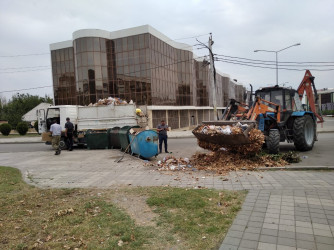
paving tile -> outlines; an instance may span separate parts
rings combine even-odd
[[[286,225],[294,226],[295,225],[295,221],[293,220],[280,219],[279,222],[279,224]]]
[[[261,228],[255,227],[248,227],[245,229],[245,233],[251,233],[260,234],[261,230]]]
[[[223,242],[223,244],[224,244],[236,246],[240,246],[239,245],[241,241],[241,239],[239,238],[227,237],[226,236]]]
[[[275,236],[264,235],[260,235],[259,241],[262,242],[273,244],[277,244],[277,237]]]
[[[315,241],[314,235],[313,234],[309,234],[301,233],[296,232],[296,239],[299,240],[314,241]]]
[[[309,222],[300,221],[296,221],[296,226],[299,227],[312,228],[312,224]]]
[[[281,221],[277,218],[271,218],[265,217],[264,222],[264,223],[275,224],[279,224],[279,221]]]
[[[275,224],[264,223],[262,227],[263,228],[271,229],[275,229],[278,230],[278,226],[279,225]]]
[[[313,236],[313,232],[312,228],[298,227],[297,225],[296,230],[296,232],[299,233],[308,234],[312,234]]]
[[[220,248],[218,249],[221,250],[238,250],[238,246],[229,245],[225,244],[222,244]]]
[[[240,247],[245,247],[253,249],[257,249],[258,243],[258,241],[246,240],[242,240],[240,243]]]
[[[333,236],[330,230],[323,230],[315,228],[312,230],[314,231],[314,235],[329,237],[333,237]]]
[[[260,250],[276,250],[277,248],[276,249],[276,244],[272,244],[263,242],[259,242],[258,247],[257,249]]]
[[[306,249],[312,250],[316,250],[316,245],[314,241],[298,240],[297,238],[297,248]]]
[[[294,226],[288,225],[284,225],[280,224],[279,226],[279,230],[283,231],[287,231],[294,232],[296,231],[296,227]]]
[[[226,237],[238,238],[242,238],[243,234],[243,233],[244,232],[240,231],[229,230],[227,234],[226,233]]]
[[[274,236],[278,236],[278,230],[272,229],[262,228],[261,234],[264,235]]]
[[[247,225],[249,227],[256,227],[261,228],[263,224],[264,223],[260,222],[249,221]]]
[[[244,231],[246,227],[242,225],[232,225],[230,228],[230,230],[243,231]]]
[[[330,230],[330,226],[325,224],[312,223],[314,224],[312,224],[314,230],[315,229],[328,230],[329,231]]]
[[[329,237],[319,236],[316,235],[315,237],[315,241],[318,243],[328,244],[329,245],[333,245],[333,250],[334,248],[334,239],[333,237]]]
[[[294,247],[282,245],[277,245],[277,250],[296,250],[296,248]]]
[[[288,238],[278,237],[277,242],[278,245],[290,246],[291,247],[296,247],[296,240],[294,239]]]
[[[245,238],[245,240],[249,240],[258,241],[259,240],[260,234],[252,233],[244,233],[242,237],[243,241]]]
[[[248,222],[247,220],[235,219],[233,222],[234,225],[237,225],[246,226]]]
[[[278,237],[289,238],[295,239],[296,237],[296,236],[295,232],[287,231],[283,231],[279,230],[278,233]]]
[[[264,219],[264,217],[261,217],[253,216],[248,220],[251,221],[255,222],[259,222],[263,223]]]
[[[329,245],[320,243],[316,243],[317,249],[318,250],[333,250],[333,245]]]

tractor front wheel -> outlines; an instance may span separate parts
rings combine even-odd
[[[297,150],[302,151],[307,151],[312,149],[315,141],[315,125],[314,121],[311,116],[307,115],[306,115],[302,117],[297,117],[294,121],[293,129],[294,135],[294,144]]]
[[[270,154],[277,154],[279,153],[279,149],[280,135],[279,130],[275,129],[273,129],[269,131],[269,136],[267,138],[266,143],[268,150]]]

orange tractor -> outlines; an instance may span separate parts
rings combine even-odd
[[[251,128],[256,127],[262,131],[265,136],[265,143],[270,153],[279,153],[279,143],[286,141],[294,144],[297,150],[302,151],[311,150],[317,138],[317,123],[323,123],[322,115],[318,113],[316,104],[318,100],[317,92],[314,83],[314,78],[308,69],[304,77],[297,90],[277,86],[262,88],[255,92],[255,101],[249,105],[239,102],[235,100],[231,100],[229,107],[224,111],[222,120],[203,122],[203,124],[221,126],[234,126],[236,123],[243,124],[247,127],[242,135],[235,136],[224,135],[219,138],[211,135],[206,136],[194,129],[193,134],[200,140],[221,145],[241,145],[249,143],[248,137],[248,133]],[[309,108],[306,108],[301,102],[305,92],[309,103]]]

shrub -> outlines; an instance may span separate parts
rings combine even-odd
[[[326,110],[322,111],[322,114],[325,115],[334,115],[334,110]]]
[[[35,121],[34,125],[34,129],[38,132],[38,121]]]
[[[0,125],[0,131],[3,135],[8,136],[10,133],[12,128],[10,124],[6,123],[4,123]]]
[[[28,126],[26,122],[19,122],[16,127],[16,129],[20,135],[24,135],[26,134],[28,130]]]

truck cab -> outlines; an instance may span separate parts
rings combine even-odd
[[[53,120],[56,120],[62,127],[63,132],[65,129],[66,118],[69,117],[71,121],[74,125],[75,127],[77,124],[77,120],[78,106],[72,105],[62,105],[60,106],[50,106],[46,111],[42,109],[37,111],[38,123],[39,134],[40,133],[48,132],[50,131],[50,127],[52,124]]]

